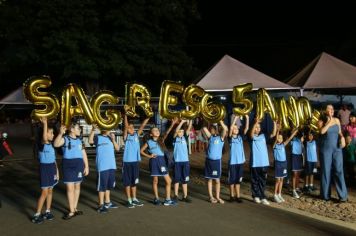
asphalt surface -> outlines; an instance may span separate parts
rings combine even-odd
[[[112,193],[112,200],[120,205],[118,209],[113,209],[106,214],[96,213],[97,201],[95,164],[94,157],[90,155],[90,174],[84,181],[78,208],[84,211],[84,215],[76,217],[67,222],[61,218],[67,211],[67,205],[65,187],[63,183],[59,183],[54,190],[52,210],[55,216],[54,221],[46,221],[40,225],[33,224],[30,219],[35,210],[38,197],[40,193],[38,171],[38,163],[33,158],[30,141],[24,140],[12,140],[12,146],[15,152],[13,159],[9,158],[4,167],[0,167],[0,198],[1,202],[0,215],[0,235],[85,235],[231,235],[235,234],[248,235],[356,235],[356,231],[336,225],[275,208],[256,204],[246,198],[242,204],[236,203],[212,204],[207,201],[207,191],[205,186],[196,184],[190,184],[189,189],[193,202],[189,204],[180,202],[175,206],[155,206],[151,203],[153,196],[151,188],[151,178],[144,167],[140,174],[140,183],[138,187],[138,197],[146,205],[133,209],[129,209],[124,206],[126,200],[121,182],[121,176],[120,163],[118,163],[117,180],[118,186]],[[160,182],[160,196],[162,201],[164,196],[164,182],[163,178]],[[228,199],[228,193],[223,191],[222,198]]]

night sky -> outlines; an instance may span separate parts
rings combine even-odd
[[[310,5],[294,5],[282,6],[259,5],[247,6],[243,4],[238,4],[204,1],[200,1],[199,8],[201,15],[201,20],[191,28],[187,50],[193,56],[198,67],[204,72],[219,60],[225,53],[246,64],[276,79],[285,80],[303,67],[324,51],[351,64],[356,65],[356,14],[352,11],[353,7],[341,3],[330,5],[325,2],[323,6],[314,7]]]

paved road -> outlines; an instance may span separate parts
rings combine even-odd
[[[66,198],[64,184],[59,184],[55,189],[53,207],[53,211],[56,217],[54,221],[38,225],[32,224],[29,219],[33,212],[39,192],[36,162],[29,160],[9,163],[5,168],[0,169],[0,188],[2,203],[0,210],[0,235],[65,235],[69,234],[78,235],[181,235],[293,235],[356,235],[355,231],[281,210],[256,204],[246,199],[243,204],[233,203],[227,203],[223,205],[212,205],[206,201],[206,189],[202,186],[194,185],[190,186],[193,203],[189,204],[180,203],[177,207],[153,206],[150,202],[152,197],[150,183],[151,179],[145,171],[141,173],[141,182],[139,188],[139,197],[145,202],[145,206],[133,209],[128,209],[123,206],[125,200],[121,183],[112,195],[112,200],[119,203],[120,207],[111,211],[107,214],[101,215],[94,210],[96,206],[95,174],[93,160],[90,161],[92,166],[90,175],[83,184],[79,208],[84,211],[84,215],[76,217],[69,221],[65,221],[60,218],[66,210]],[[223,198],[229,198],[225,192]],[[120,179],[120,170],[117,177]],[[159,189],[163,191],[163,186]]]

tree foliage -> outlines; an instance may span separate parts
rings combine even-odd
[[[195,76],[197,71],[194,67],[193,61],[183,49],[188,35],[187,28],[191,22],[199,19],[196,2],[187,0],[126,0],[72,0],[68,1],[58,0],[38,0],[32,1],[20,0],[3,1],[0,5],[0,74],[3,79],[9,76],[23,82],[27,76],[38,74],[47,74],[64,84],[70,82],[92,82],[105,84],[110,88],[123,87],[123,81],[142,81],[146,83],[159,82],[166,79],[177,80],[190,80]]]

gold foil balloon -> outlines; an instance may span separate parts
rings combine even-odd
[[[312,111],[311,106],[309,100],[305,97],[299,97],[297,101],[298,112],[301,125],[302,124],[306,124],[312,117]]]
[[[287,104],[288,110],[288,117],[294,128],[299,128],[300,124],[299,116],[298,111],[297,101],[296,101],[295,97],[291,96],[289,96],[289,100]]]
[[[282,97],[280,98],[278,98],[274,99],[274,102],[278,119],[280,121],[281,129],[284,130],[289,130],[290,128],[288,117],[288,107],[287,107],[285,99]]]
[[[71,119],[75,116],[83,116],[88,124],[91,124],[95,122],[95,120],[93,112],[84,92],[80,87],[75,84],[68,84],[65,88],[62,95],[62,103],[61,112],[62,124],[63,124],[68,127],[71,123]],[[76,104],[72,106],[72,99],[74,99]]]
[[[31,116],[33,119],[38,120],[42,117],[46,117],[49,119],[56,118],[60,109],[59,101],[54,94],[47,92],[38,90],[41,89],[48,88],[52,84],[51,80],[49,76],[37,76],[28,78],[23,85],[23,89],[24,95],[27,100],[35,105],[44,106],[44,108],[42,109],[37,108],[32,111]]]
[[[181,117],[185,119],[193,119],[197,117],[199,115],[200,111],[200,101],[203,96],[204,96],[205,92],[202,88],[196,85],[192,84],[190,85],[184,89],[183,97],[182,98],[183,102],[187,105],[188,109],[181,112]]]
[[[178,93],[182,94],[184,90],[184,86],[180,83],[178,82],[168,81],[164,81],[162,84],[160,97],[159,102],[159,112],[162,118],[172,119],[176,117],[180,117],[180,111],[173,111],[169,109],[169,106],[173,106],[177,105],[178,101],[177,97],[171,94],[174,93]]]
[[[265,112],[269,113],[273,121],[277,120],[277,118],[274,106],[271,98],[267,92],[264,88],[260,88],[257,93],[257,102],[256,100],[257,105],[256,114],[257,119],[263,119],[264,115]]]
[[[98,92],[92,97],[91,101],[91,105],[96,124],[98,125],[101,130],[110,130],[116,128],[121,121],[121,114],[119,110],[109,109],[105,111],[105,114],[106,118],[102,117],[101,114],[101,105],[104,103],[113,104],[113,105],[118,103],[119,102],[119,98],[111,91],[105,90]]]
[[[312,130],[318,133],[320,132],[318,131],[320,131],[318,126],[318,122],[321,116],[321,112],[317,110],[313,110],[312,115],[312,119],[311,117],[310,123],[309,125]]]
[[[209,102],[207,101],[213,97],[207,93],[206,92],[201,101],[200,107],[201,113],[204,119],[209,122],[214,123],[216,123],[225,118],[226,114],[226,110],[224,106],[222,104],[214,102]]]
[[[135,84],[126,84],[126,104],[124,107],[125,111],[127,115],[133,117],[137,117],[138,115],[135,110],[137,106],[141,107],[145,113],[147,117],[152,117],[154,113],[153,114],[152,108],[150,105],[151,94],[149,90],[143,85],[134,83]]]
[[[253,108],[253,103],[251,100],[244,97],[245,92],[247,92],[252,91],[253,85],[252,87],[252,83],[246,83],[234,87],[233,90],[232,100],[234,104],[243,106],[243,108],[238,107],[234,107],[233,110],[233,112],[235,115],[244,116],[249,114]]]

